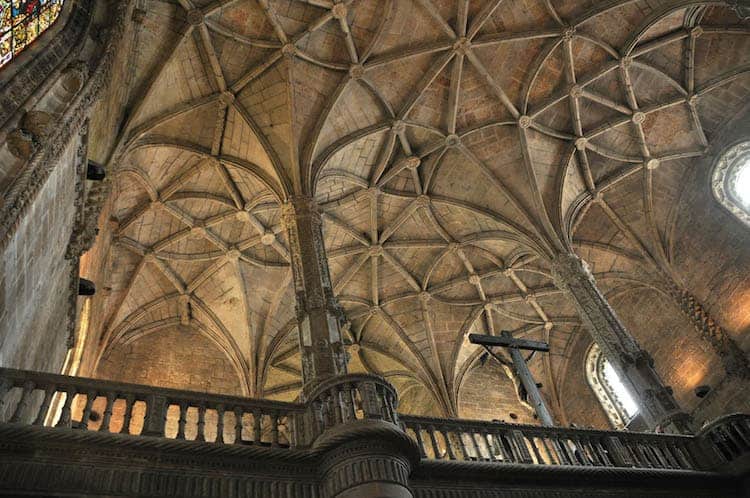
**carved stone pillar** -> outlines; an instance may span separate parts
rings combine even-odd
[[[321,465],[321,486],[324,498],[412,498],[413,495],[408,486],[408,480],[412,467],[412,463],[404,450],[404,444],[395,443],[388,437],[368,439],[365,438],[344,443],[326,454]]]
[[[627,331],[598,287],[586,263],[574,254],[560,254],[553,260],[552,269],[556,285],[562,290],[566,291],[572,299],[584,325],[631,392],[639,400],[640,414],[647,426],[652,429],[659,428],[667,432],[688,433],[692,432],[690,417],[682,411],[673,396],[671,388],[665,386],[655,369],[653,360],[649,354],[641,348],[631,334]]]
[[[283,207],[283,219],[289,241],[296,298],[296,309],[302,358],[302,365],[304,392],[308,393],[313,386],[321,381],[334,376],[346,374],[346,354],[343,346],[340,329],[343,313],[334,298],[322,234],[322,221],[314,200],[307,197],[295,197]]]

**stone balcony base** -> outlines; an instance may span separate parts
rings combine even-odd
[[[205,442],[170,440],[164,438],[100,433],[88,431],[0,423],[0,496],[68,496],[109,497],[113,496],[229,498],[327,498],[321,468],[326,462],[320,452],[255,445],[219,445]],[[608,468],[573,466],[548,466],[462,461],[441,461],[422,459],[411,471],[407,488],[386,483],[367,490],[353,491],[358,498],[396,498],[410,492],[416,498],[585,497],[664,496],[685,497],[733,497],[748,496],[741,491],[742,479],[716,473],[682,470]]]
[[[708,472],[665,469],[639,469],[572,466],[540,466],[521,464],[496,465],[488,462],[459,462],[424,460],[412,474],[410,482],[415,498],[451,498],[455,496],[490,498],[521,497],[585,498],[592,497],[677,497],[686,498],[713,497],[744,497],[741,480],[724,475]]]

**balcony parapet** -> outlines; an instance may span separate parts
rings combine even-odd
[[[698,470],[705,467],[705,456],[701,453],[695,437],[661,434],[520,425],[507,423],[421,417],[401,415],[400,419],[403,429],[416,440],[422,459],[556,466],[615,467],[633,468]]]
[[[743,414],[732,414],[720,418],[704,427],[698,435],[703,447],[704,451],[709,457],[707,468],[735,474],[744,474],[750,470],[750,416]]]
[[[0,368],[0,420],[7,423],[75,429],[140,436],[242,445],[258,445],[277,448],[294,448],[297,438],[292,432],[294,417],[305,412],[305,405],[223,395],[219,395],[44,373]]]
[[[364,432],[372,430],[397,433],[402,436],[398,423],[397,404],[397,395],[395,390],[384,378],[369,374],[352,374],[329,379],[316,386],[308,396],[307,409],[303,415],[297,417],[296,434],[302,438],[300,446],[306,446],[319,450],[341,443],[348,436],[363,436]]]
[[[386,441],[414,466],[422,462],[445,461],[464,465],[511,464],[528,466],[626,468],[638,469],[700,471],[746,474],[750,457],[750,416],[737,414],[724,417],[707,426],[697,436],[688,436],[536,426],[491,422],[398,415],[396,391],[386,380],[376,375],[358,374],[332,378],[318,385],[310,392],[306,403],[289,403],[186,391],[4,368],[0,368],[0,423],[19,426],[38,426],[50,431],[57,429],[92,431],[130,437],[148,437],[209,444],[252,446],[283,451],[299,450],[300,455],[322,454],[331,448],[363,440]]]

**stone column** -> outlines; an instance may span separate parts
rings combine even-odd
[[[283,221],[288,235],[296,298],[296,310],[302,359],[302,368],[305,394],[317,383],[331,377],[346,374],[346,356],[340,330],[343,312],[334,298],[322,234],[322,221],[314,200],[308,197],[296,197],[283,206]]]
[[[652,429],[659,428],[667,432],[684,433],[692,433],[692,422],[689,416],[682,411],[673,396],[671,388],[665,386],[655,369],[653,360],[649,354],[641,348],[631,334],[627,331],[598,287],[586,263],[574,254],[560,254],[551,263],[556,286],[565,291],[573,301],[583,323],[632,394],[639,400],[640,414],[647,426]]]
[[[414,464],[406,454],[414,452],[404,450],[405,444],[394,443],[387,434],[378,438],[364,438],[347,442],[328,452],[323,458],[321,464],[321,489],[325,498],[412,498],[414,494],[409,490],[408,479]]]

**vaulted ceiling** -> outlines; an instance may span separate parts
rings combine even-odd
[[[726,116],[733,114],[750,95],[750,26],[719,2],[678,1],[510,0],[182,0],[176,2],[141,0],[129,66],[128,117],[111,163],[116,171],[112,216],[117,220],[103,324],[103,354],[146,335],[187,327],[200,331],[226,353],[247,395],[293,399],[300,382],[288,246],[279,208],[291,195],[310,194],[319,201],[335,292],[347,315],[350,370],[382,373],[400,389],[403,405],[424,413],[458,414],[462,388],[481,353],[464,339],[468,333],[512,330],[515,335],[551,341],[553,354],[532,359],[531,368],[546,385],[545,394],[555,403],[571,345],[581,331],[573,307],[552,283],[547,257],[572,247],[591,263],[601,281],[655,286],[644,273],[672,273],[673,233],[683,178]]]

